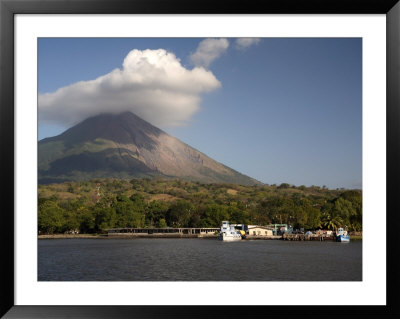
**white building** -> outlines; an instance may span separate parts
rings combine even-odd
[[[247,231],[246,232],[246,237],[259,236],[273,236],[273,229],[263,226],[255,226],[251,225],[253,226],[249,226]]]

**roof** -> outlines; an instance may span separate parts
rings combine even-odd
[[[250,227],[249,225],[248,229],[263,228],[261,229],[273,230],[273,228],[264,226],[252,226]]]

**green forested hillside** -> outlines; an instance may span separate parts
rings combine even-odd
[[[62,233],[76,229],[83,233],[100,233],[114,227],[219,227],[222,220],[228,220],[232,223],[240,223],[265,225],[271,223],[289,223],[295,228],[315,229],[322,228],[334,229],[340,226],[347,226],[350,231],[362,231],[362,194],[360,190],[331,190],[314,186],[310,187],[301,186],[297,187],[284,183],[280,185],[244,186],[233,184],[204,184],[179,180],[145,179],[123,180],[101,179],[88,182],[73,182],[38,186],[38,228],[40,234]],[[97,185],[101,187],[97,197]]]

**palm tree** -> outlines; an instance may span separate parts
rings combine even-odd
[[[328,228],[328,227],[330,220],[330,214],[325,212],[323,212],[321,218],[321,226],[324,228]]]
[[[337,216],[335,216],[329,220],[327,225],[328,229],[335,230],[342,225],[343,225],[343,221],[341,217]]]

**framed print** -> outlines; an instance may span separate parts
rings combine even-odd
[[[273,1],[226,5],[221,3],[170,1],[1,1],[1,172],[4,185],[2,215],[3,226],[1,314],[7,317],[123,317],[205,316],[209,313],[245,316],[250,310],[277,316],[283,312],[303,316],[317,312],[353,316],[373,312],[389,318],[399,312],[395,302],[394,250],[398,241],[396,209],[399,118],[399,23],[400,7],[397,1]]]

